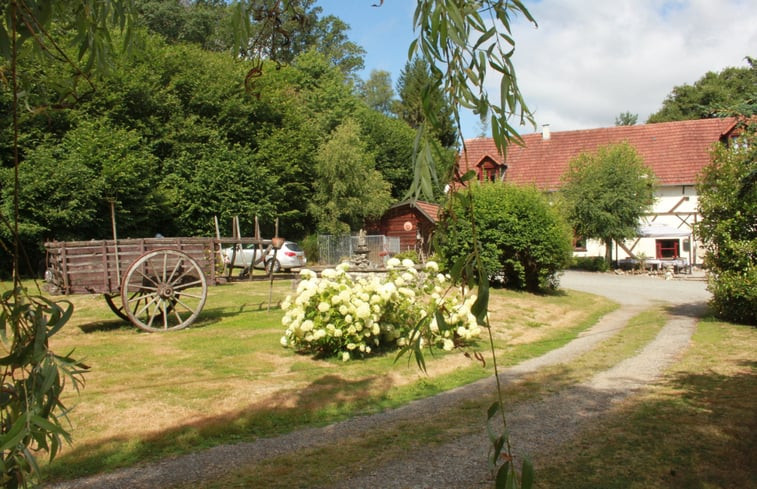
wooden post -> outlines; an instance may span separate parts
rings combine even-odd
[[[109,198],[111,212],[112,230],[114,245],[115,262],[117,278],[117,282],[120,289],[121,280],[120,269],[120,262],[118,244],[117,235],[117,231],[115,215],[115,198]]]
[[[277,252],[281,245],[279,237],[279,221],[278,216],[275,220],[275,229],[274,238],[272,239],[273,249],[273,256],[271,266],[269,270],[269,294],[268,311],[270,311],[272,299],[273,279],[273,272],[274,264],[276,261],[277,256]]]

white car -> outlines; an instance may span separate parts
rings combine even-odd
[[[223,258],[226,265],[235,268],[242,268],[240,275],[244,275],[248,274],[252,266],[256,268],[264,269],[268,272],[288,271],[294,268],[304,267],[307,261],[304,251],[297,243],[290,241],[285,241],[280,249],[275,251],[271,249],[265,254],[266,249],[261,250],[258,245],[252,244],[241,247],[236,247],[236,254],[233,247],[223,249]]]

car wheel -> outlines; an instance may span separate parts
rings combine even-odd
[[[281,268],[278,260],[270,260],[266,262],[266,266],[265,269],[267,273],[275,273],[279,272]]]

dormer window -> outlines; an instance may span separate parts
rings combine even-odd
[[[494,182],[503,180],[507,166],[499,164],[488,158],[480,162],[478,174],[480,181],[489,181]]]

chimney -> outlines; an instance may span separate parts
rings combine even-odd
[[[551,136],[550,129],[550,125],[548,124],[543,124],[542,127],[542,139],[545,140],[550,140]]]

